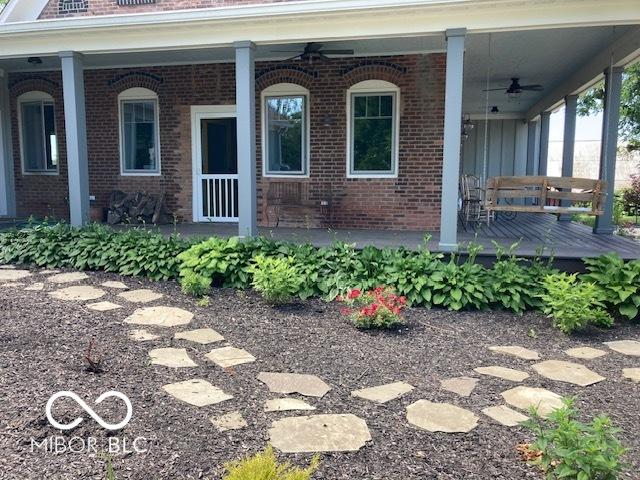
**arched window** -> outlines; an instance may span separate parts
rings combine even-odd
[[[17,100],[19,123],[19,130],[20,146],[23,174],[58,174],[58,151],[56,131],[54,99],[50,94],[40,91],[32,91],[20,95]]]
[[[160,170],[159,113],[157,93],[144,88],[130,88],[120,93],[118,97],[119,109],[121,175],[160,175]]]
[[[396,177],[398,173],[399,129],[399,111],[400,89],[392,83],[380,80],[367,80],[354,85],[347,91],[347,177],[356,178],[375,178]]]
[[[261,97],[262,109],[262,141],[263,175],[276,177],[309,176],[309,137],[310,131],[309,120],[309,91],[303,87],[292,83],[281,83],[269,87],[262,91]]]

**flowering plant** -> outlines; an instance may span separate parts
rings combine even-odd
[[[337,297],[338,301],[343,303],[347,306],[341,309],[342,314],[349,317],[358,328],[390,328],[402,323],[402,311],[406,304],[406,297],[396,295],[392,289],[381,286],[369,291],[363,292],[358,288],[349,290],[346,295]]]

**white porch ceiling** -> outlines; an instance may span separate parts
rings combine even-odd
[[[541,84],[545,89],[540,92],[523,92],[516,101],[509,101],[505,92],[489,92],[489,106],[497,106],[501,114],[524,116],[532,106],[547,96],[558,86],[598,54],[607,49],[610,44],[638,26],[624,26],[608,27],[597,26],[503,32],[488,34],[469,34],[466,41],[465,74],[463,100],[465,113],[485,114],[487,68],[490,67],[489,88],[507,87],[512,77],[518,77],[521,84]],[[235,52],[229,47],[217,48],[204,48],[164,51],[151,51],[93,54],[84,56],[86,68],[101,68],[222,62],[233,62]],[[405,38],[387,38],[324,42],[325,48],[338,49],[353,49],[356,56],[365,56],[438,52],[444,51],[446,47],[444,36],[439,34]],[[30,71],[60,69],[60,63],[58,57],[42,57],[42,65],[30,65],[25,58],[13,58],[0,60],[0,68],[10,71]],[[303,50],[304,43],[279,45],[259,45],[256,54],[257,60],[284,60]],[[489,55],[489,39],[491,39],[491,55]],[[290,54],[279,50],[291,50]],[[640,43],[637,47],[640,53]]]

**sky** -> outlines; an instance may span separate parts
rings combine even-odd
[[[576,141],[600,141],[602,125],[602,113],[597,113],[599,114],[586,117],[578,116],[576,124]],[[550,141],[563,141],[564,116],[564,108],[561,108],[552,114],[550,120]]]

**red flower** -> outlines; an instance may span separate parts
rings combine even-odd
[[[347,298],[351,300],[354,299],[358,298],[361,294],[361,290],[359,289],[353,289],[348,293]]]
[[[351,311],[349,308],[342,308],[340,311],[341,314],[344,315],[350,315]]]

